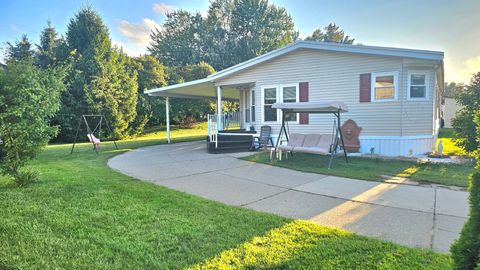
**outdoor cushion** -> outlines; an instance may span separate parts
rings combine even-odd
[[[299,147],[303,146],[303,144],[305,139],[305,135],[303,134],[299,134],[293,133],[295,134],[291,134],[287,145],[290,146],[295,147]]]
[[[334,136],[330,134],[322,134],[319,141],[318,142],[316,146],[325,149],[330,149],[330,147],[333,143],[333,138]]]
[[[294,147],[293,146],[285,145],[279,145],[278,148],[279,150],[286,151],[293,151]]]
[[[316,147],[295,147],[294,150],[295,152],[299,152],[315,154],[329,154],[329,148],[325,148],[314,146]]]
[[[317,145],[320,139],[321,135],[317,134],[308,134],[304,136],[306,137],[305,138],[302,147],[313,147]]]

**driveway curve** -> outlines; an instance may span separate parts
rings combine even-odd
[[[429,248],[439,251],[446,252],[451,244],[458,236],[468,214],[467,192],[448,189],[435,186],[417,186],[367,181],[308,173],[240,160],[238,158],[252,153],[218,154],[207,154],[205,142],[198,141],[140,148],[114,157],[108,161],[108,166],[115,170],[138,179],[227,204],[239,206],[292,218],[309,220],[318,224],[342,228],[359,234],[378,238],[413,247]]]

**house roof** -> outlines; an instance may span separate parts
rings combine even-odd
[[[343,44],[328,42],[302,41],[299,41],[251,59],[213,74],[203,79],[188,82],[149,90],[144,92],[150,95],[159,95],[164,96],[169,92],[173,92],[177,89],[182,89],[186,87],[194,88],[198,85],[204,85],[207,83],[214,83],[218,80],[243,70],[254,66],[291,52],[300,49],[307,49],[348,53],[397,57],[436,61],[443,63],[444,53],[439,51],[435,51],[411,49],[371,46]]]

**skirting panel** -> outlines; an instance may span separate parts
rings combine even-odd
[[[360,151],[362,154],[366,154],[371,153],[372,149],[375,154],[386,156],[414,156],[424,154],[433,150],[435,145],[435,140],[434,136],[428,135],[424,136],[412,136],[396,137],[384,136],[386,137],[378,136],[361,136],[360,139],[361,146]]]

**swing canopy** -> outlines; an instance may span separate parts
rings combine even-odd
[[[341,113],[348,112],[348,107],[343,102],[337,101],[326,101],[303,102],[287,103],[274,103],[271,108],[283,110],[282,119],[282,125],[279,133],[278,138],[282,138],[282,134],[284,134],[287,142],[289,142],[289,135],[287,131],[286,124],[288,125],[288,123],[285,119],[286,113],[310,113],[325,114],[329,113],[335,115],[333,135],[328,138],[333,138],[333,142],[330,148],[330,159],[328,167],[330,169],[332,165],[333,159],[337,152],[339,147],[341,147],[346,162],[348,163],[348,159],[342,132],[340,127],[341,119]],[[293,150],[301,148],[300,150],[306,152],[319,152],[318,149],[314,150],[315,147],[302,147],[293,147]],[[274,156],[279,148],[280,139],[278,139],[274,150]],[[323,148],[321,152],[325,152]]]
[[[325,101],[302,102],[282,103],[274,103],[271,108],[280,109],[286,112],[295,113],[339,113],[337,112],[343,113],[348,112],[348,108],[343,102],[337,101],[330,101],[325,100]]]

